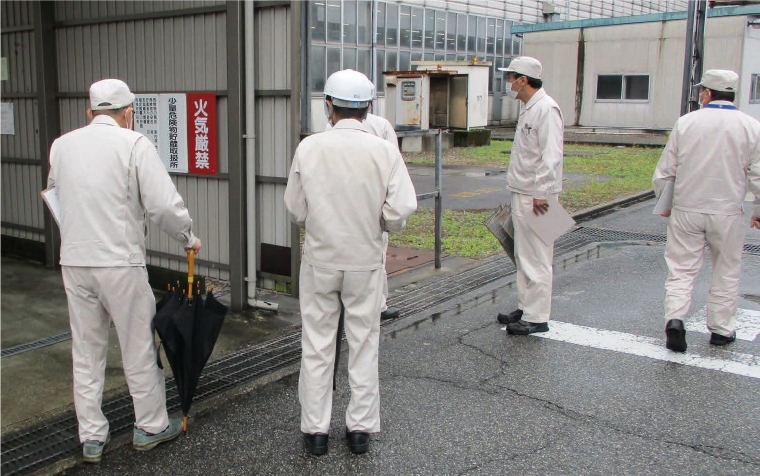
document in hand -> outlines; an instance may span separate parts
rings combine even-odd
[[[491,216],[485,220],[484,224],[498,240],[506,252],[509,258],[516,264],[514,253],[514,230],[511,213],[511,205],[507,204],[501,204]]]
[[[537,215],[531,211],[525,215],[525,220],[528,225],[539,237],[547,246],[553,244],[555,240],[568,231],[575,225],[575,221],[564,209],[559,203],[556,197],[549,197],[549,208],[547,212],[542,215]]]
[[[43,199],[46,204],[59,227],[61,226],[60,219],[60,204],[58,196],[58,192],[56,187],[53,187],[40,192]]]
[[[673,197],[674,189],[674,181],[669,181],[664,188],[651,214],[660,215],[666,210],[672,208]]]

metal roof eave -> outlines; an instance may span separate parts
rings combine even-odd
[[[678,20],[687,20],[687,11],[678,11],[652,14],[618,17],[565,21],[545,23],[513,25],[510,31],[514,34],[519,34],[546,31],[598,27]],[[760,5],[747,5],[736,7],[721,7],[708,10],[708,18],[760,14]]]

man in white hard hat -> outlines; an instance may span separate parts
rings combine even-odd
[[[531,214],[541,215],[547,212],[551,202],[556,203],[556,198],[562,190],[563,156],[563,118],[559,106],[543,89],[541,80],[542,66],[537,59],[525,56],[513,58],[508,68],[498,68],[508,73],[507,95],[522,102],[511,153],[506,186],[511,192],[512,219],[514,224],[515,254],[517,273],[518,309],[508,314],[499,313],[497,318],[500,323],[506,324],[508,333],[522,335],[547,331],[551,312],[553,244],[545,244],[526,222],[526,215]]]
[[[366,118],[361,122],[367,131],[387,141],[393,145],[398,149],[398,138],[394,128],[388,120],[381,116],[378,116],[368,112]],[[381,306],[381,320],[393,319],[400,315],[400,311],[397,307],[387,306],[388,292],[387,270],[383,286],[383,296]],[[388,238],[388,233],[383,231],[384,252],[387,256]],[[376,99],[374,84],[365,76],[371,87],[372,95],[372,100]],[[333,125],[329,117],[324,131],[332,129]],[[371,111],[372,107],[371,103],[368,111]]]
[[[699,98],[702,109],[682,116],[676,123],[654,173],[653,186],[658,198],[669,183],[674,182],[672,209],[665,210],[662,215],[669,218],[665,258],[669,271],[665,286],[666,347],[677,352],[685,352],[687,347],[683,319],[689,311],[694,283],[703,263],[706,245],[709,244],[713,265],[713,271],[707,306],[707,326],[711,333],[710,344],[721,346],[735,341],[735,315],[741,268],[741,260],[746,231],[744,220],[743,204],[748,188],[755,198],[751,227],[760,228],[760,122],[736,109],[733,103],[739,78],[735,72],[727,70],[710,70],[705,72],[700,83],[701,91]]]
[[[123,367],[134,405],[136,422],[133,434],[133,446],[139,450],[148,450],[179,435],[183,424],[167,415],[164,375],[157,365],[152,319],[155,313],[155,298],[148,282],[145,255],[146,216],[187,249],[201,250],[201,241],[192,233],[192,221],[153,144],[141,134],[132,130],[134,96],[124,82],[116,79],[103,79],[90,86],[90,108],[86,111],[91,124],[59,137],[51,147],[48,187],[56,187],[60,203],[61,255],[60,261],[69,309],[72,340],[74,399],[85,462],[100,462],[104,446],[110,438],[109,424],[101,409],[110,321],[114,323],[121,347]]]
[[[305,229],[304,253],[300,273],[300,304],[302,319],[302,354],[299,384],[299,398],[301,405],[301,429],[310,452],[318,456],[327,453],[331,413],[336,334],[342,304],[345,310],[345,330],[349,347],[348,367],[351,395],[346,414],[346,434],[350,450],[356,454],[368,451],[370,434],[380,432],[378,363],[380,312],[384,274],[383,231],[399,231],[417,207],[415,190],[401,155],[396,147],[368,132],[363,124],[371,99],[371,88],[362,73],[346,70],[332,74],[325,84],[325,109],[334,126],[332,130],[310,136],[301,142],[295,153],[285,194],[285,204],[294,221]]]

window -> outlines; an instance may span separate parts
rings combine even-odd
[[[420,51],[416,52],[412,52],[411,55],[411,61],[421,61],[423,58],[423,53]]]
[[[372,5],[370,1],[366,0],[359,0],[358,5],[358,44],[370,44],[371,39],[370,35],[371,31],[371,13]]]
[[[756,73],[751,75],[750,90],[750,94],[749,103],[760,103],[760,73]]]
[[[423,45],[423,23],[424,21],[423,14],[424,16],[423,9],[419,8],[412,8],[412,40],[411,44],[412,48],[417,48],[422,49]]]
[[[321,41],[325,42],[325,7],[324,3],[315,3],[311,3],[311,20],[310,29],[311,27],[312,40]]]
[[[387,13],[386,22],[387,26],[386,33],[386,46],[398,46],[398,5],[387,5]]]
[[[357,10],[356,0],[344,0],[344,10],[343,17],[344,15],[343,36],[344,44],[356,44],[357,38],[357,26],[356,22]]]
[[[484,53],[486,48],[486,41],[485,43],[486,35],[486,19],[482,17],[477,17],[477,25],[478,30],[477,32],[478,40],[477,53]]]
[[[386,69],[390,71],[394,71],[398,70],[398,50],[388,50],[386,56]]]
[[[448,13],[448,20],[446,30],[446,47],[447,51],[452,52],[456,52],[456,21],[457,15],[454,13]]]
[[[376,40],[378,45],[382,47],[384,45],[385,37],[385,23],[386,5],[383,3],[377,3],[377,12],[376,10],[377,19]]]
[[[468,27],[467,36],[468,38],[467,51],[471,53],[476,53],[476,48],[477,18],[474,16],[468,16]]]
[[[435,41],[435,11],[428,9],[425,12],[425,49],[433,49]]]
[[[649,75],[598,75],[597,82],[597,100],[608,101],[647,101],[649,89]]]
[[[496,20],[495,37],[495,55],[500,57],[503,53],[504,37],[504,26],[502,20]]]
[[[343,69],[352,69],[356,70],[357,52],[356,48],[352,48],[344,47],[343,56]]]
[[[325,78],[328,78],[333,73],[341,69],[341,49],[338,47],[327,47],[327,54],[326,65],[327,69]]]
[[[370,78],[371,75],[371,61],[370,50],[366,48],[358,48],[357,65],[357,70],[363,73]]]
[[[488,19],[487,26],[486,53],[489,55],[494,55],[495,43],[495,19]]]
[[[411,44],[411,24],[412,26],[411,8],[407,6],[400,6],[400,47],[410,48]]]
[[[411,71],[411,53],[408,51],[401,51],[399,57],[399,70],[404,71]]]
[[[340,1],[328,1],[326,4],[326,19],[327,41],[341,42],[341,16]]]
[[[325,46],[316,46],[311,46],[309,61],[310,85],[310,90],[314,93],[320,94],[324,91],[325,79]]]
[[[462,52],[466,51],[466,33],[467,23],[466,15],[462,14],[457,14],[457,51]]]
[[[436,18],[435,49],[441,50],[445,49],[445,38],[446,18],[445,13],[441,12],[436,12]]]
[[[377,93],[384,93],[385,89],[385,78],[382,72],[386,71],[385,64],[385,51],[382,49],[376,49],[376,58],[377,78],[376,85]]]

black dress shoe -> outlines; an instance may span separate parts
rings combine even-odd
[[[524,311],[518,309],[508,314],[499,313],[497,317],[498,322],[502,324],[506,324],[515,323],[519,321],[522,317]]]
[[[507,324],[507,333],[517,335],[526,335],[538,332],[547,332],[549,329],[548,323],[533,323],[525,321],[521,319],[516,322]]]
[[[393,319],[399,317],[400,313],[400,309],[393,307],[388,307],[385,311],[381,312],[381,320]]]
[[[366,432],[360,431],[349,431],[347,427],[346,432],[346,436],[351,453],[360,454],[367,452],[369,448],[370,435]]]
[[[667,348],[676,352],[684,353],[687,349],[687,345],[685,337],[685,331],[683,321],[678,319],[672,319],[667,322],[665,331],[666,333],[666,348]]]
[[[713,332],[711,335],[709,343],[713,345],[720,346],[726,345],[735,341],[736,337],[735,331],[731,336],[727,337]]]
[[[304,434],[304,438],[307,446],[310,452],[314,455],[320,456],[328,453],[328,435],[319,433],[316,434]]]

